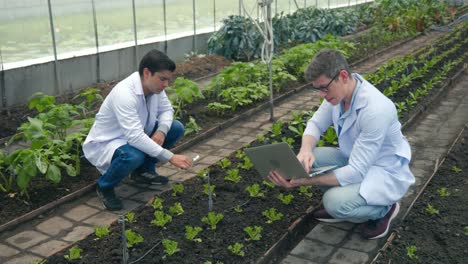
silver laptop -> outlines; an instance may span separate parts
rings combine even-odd
[[[286,179],[311,177],[317,175],[327,172],[336,168],[336,165],[317,168],[313,168],[308,175],[292,150],[287,143],[281,142],[282,143],[272,144],[255,147],[245,149],[245,152],[252,162],[255,168],[262,177],[266,178],[271,170],[278,170]]]

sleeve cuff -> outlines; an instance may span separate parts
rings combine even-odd
[[[174,154],[168,150],[165,149],[164,148],[156,158],[160,161],[163,162],[167,162],[172,158]]]
[[[167,134],[170,128],[169,127],[169,126],[162,124],[158,126],[157,131],[161,131],[161,132],[165,134],[163,135],[167,135]]]

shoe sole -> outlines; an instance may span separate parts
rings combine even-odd
[[[395,210],[391,216],[389,220],[389,223],[384,233],[381,234],[377,236],[370,238],[367,239],[371,240],[381,238],[386,236],[390,228],[391,224],[393,220],[398,214],[400,210],[400,207],[398,203],[396,203],[397,205]]]
[[[327,223],[335,223],[344,222],[359,223],[363,223],[368,221],[369,220],[352,219],[327,219],[315,218],[316,220]]]
[[[152,185],[166,185],[170,182],[169,181],[162,183],[164,182],[156,182],[144,179],[143,179],[140,177],[134,177],[136,178],[132,178],[130,179],[137,183],[147,184]]]
[[[105,205],[103,201],[103,197],[97,189],[96,188],[96,192],[98,197],[99,198],[104,209],[106,209],[110,211],[118,211],[123,209],[123,205],[122,207],[117,209],[118,208],[110,208]]]

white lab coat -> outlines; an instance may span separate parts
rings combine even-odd
[[[158,129],[167,134],[168,131],[172,124],[174,110],[165,92],[150,95],[145,98],[139,73],[135,72],[128,77],[117,84],[105,99],[99,111],[96,115],[95,121],[83,145],[83,149],[85,156],[101,173],[105,173],[111,163],[112,157],[116,149],[127,143],[151,156],[157,158],[163,162],[170,160],[173,154],[153,141],[150,137],[156,121],[158,121]]]
[[[348,159],[348,164],[333,171],[342,187],[350,184],[361,183],[360,194],[370,205],[390,205],[401,199],[411,185],[416,181],[408,166],[411,156],[411,150],[408,142],[401,132],[401,125],[398,120],[396,108],[392,101],[385,96],[372,85],[357,74],[353,74],[354,78],[360,80],[361,84],[356,87],[354,98],[349,110],[349,114],[344,120],[339,135],[338,131],[338,122],[340,115],[340,104],[334,106],[324,100],[318,110],[308,122],[304,134],[313,136],[318,141],[321,135],[329,126],[333,124],[337,133],[340,150]]]

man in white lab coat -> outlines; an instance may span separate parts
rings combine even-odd
[[[323,208],[314,212],[314,218],[324,222],[336,222],[347,221],[361,223],[360,229],[363,237],[369,239],[384,237],[388,232],[391,222],[399,212],[399,201],[415,181],[414,177],[409,168],[411,156],[410,146],[401,131],[401,126],[394,103],[371,84],[358,74],[351,74],[346,60],[340,52],[328,49],[319,52],[310,63],[305,73],[306,78],[325,100],[308,122],[303,135],[301,148],[297,156],[307,172],[313,167],[338,165],[337,169],[319,176],[308,178],[285,180],[277,171],[272,171],[268,177],[277,185],[289,188],[305,185],[318,185],[325,191],[323,198]],[[332,124],[338,137],[339,148],[329,147],[315,147],[321,135]]]
[[[107,96],[96,116],[95,122],[90,131],[83,145],[83,150],[86,157],[103,174],[97,181],[97,192],[105,207],[110,210],[122,210],[122,202],[115,194],[114,189],[123,179],[132,173],[132,179],[152,184],[166,184],[168,179],[157,174],[155,170],[155,162],[169,162],[180,169],[187,169],[193,164],[188,156],[174,154],[169,150],[184,133],[184,126],[178,121],[173,119],[174,110],[164,90],[168,85],[176,66],[174,62],[163,53],[157,50],[152,50],[143,57],[140,63],[138,71],[118,83]]]

